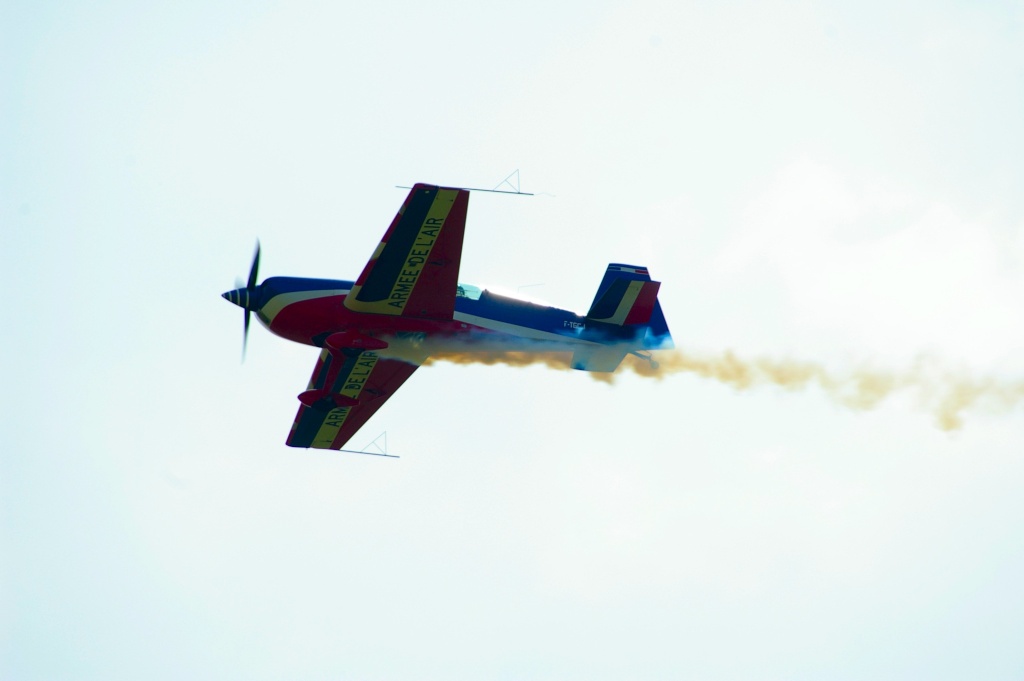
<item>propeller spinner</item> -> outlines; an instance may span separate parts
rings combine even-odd
[[[250,324],[251,311],[258,308],[260,303],[259,289],[256,284],[260,258],[260,244],[257,240],[252,263],[249,274],[247,285],[224,293],[221,296],[230,302],[243,308],[244,312],[244,325],[242,358],[244,361]]]

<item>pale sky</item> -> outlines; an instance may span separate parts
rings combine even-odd
[[[384,431],[396,460],[290,449],[283,444],[318,352],[253,328],[246,363],[240,364],[242,313],[219,297],[247,272],[255,238],[263,242],[262,274],[355,279],[414,181],[488,188],[517,168],[529,197],[471,196],[461,277],[585,311],[609,261],[649,265],[677,345],[687,352],[814,363],[839,374],[863,365],[900,374],[924,362],[940,382],[949,373],[1019,390],[1024,380],[1024,3],[772,2],[492,3],[177,2],[164,4],[7,2],[0,11],[0,263],[8,291],[0,363],[0,678],[22,679],[1012,679],[1024,677],[1024,402],[980,402],[953,432],[938,428],[926,394],[908,387],[868,411],[848,409],[817,386],[795,391],[766,384],[743,390],[686,372],[656,380],[624,373],[610,386],[583,373],[536,367],[430,365],[418,371],[351,443],[361,448]]]

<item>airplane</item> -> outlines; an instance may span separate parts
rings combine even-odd
[[[629,353],[654,363],[650,351],[674,347],[658,298],[660,283],[652,280],[646,267],[609,263],[589,311],[584,315],[515,298],[458,282],[470,190],[419,183],[414,185],[359,277],[355,281],[274,276],[257,285],[260,251],[258,242],[246,285],[221,295],[244,310],[243,354],[252,314],[272,333],[292,341],[322,348],[306,390],[298,396],[300,404],[285,444],[292,447],[342,450],[359,429],[433,353],[486,351],[547,352],[554,350],[572,353],[570,366],[583,371],[612,372]]]

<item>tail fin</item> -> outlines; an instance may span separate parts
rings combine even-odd
[[[587,315],[588,326],[607,329],[607,333],[601,334],[608,339],[622,339],[622,343],[613,342],[603,347],[580,348],[574,353],[573,364],[574,368],[592,371],[614,371],[625,355],[638,349],[665,349],[675,347],[657,296],[660,288],[660,282],[653,281],[645,267],[613,263],[609,264]]]
[[[643,332],[643,348],[673,348],[671,336],[657,296],[660,288],[660,282],[652,281],[647,268],[613,263],[608,266],[587,316],[591,320],[624,327],[631,327],[638,332]]]

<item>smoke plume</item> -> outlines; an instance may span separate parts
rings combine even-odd
[[[625,372],[659,380],[678,374],[692,374],[729,385],[738,390],[746,390],[764,386],[775,386],[792,392],[814,387],[837,403],[855,410],[870,410],[895,393],[907,394],[916,400],[919,408],[934,416],[937,427],[945,431],[957,430],[962,426],[964,413],[969,411],[1006,412],[1024,402],[1024,381],[1003,381],[990,377],[976,377],[965,372],[947,368],[933,358],[921,357],[908,368],[900,371],[864,366],[845,371],[832,371],[817,363],[785,359],[743,358],[731,351],[716,353],[695,353],[681,350],[655,351],[654,362],[628,354],[615,374],[594,372],[590,375],[596,380],[611,383]],[[419,345],[419,362],[429,353],[426,363],[445,362],[460,364],[500,364],[517,367],[539,365],[570,371],[570,354],[564,351],[540,347],[530,352],[509,351],[468,344],[465,351]]]

